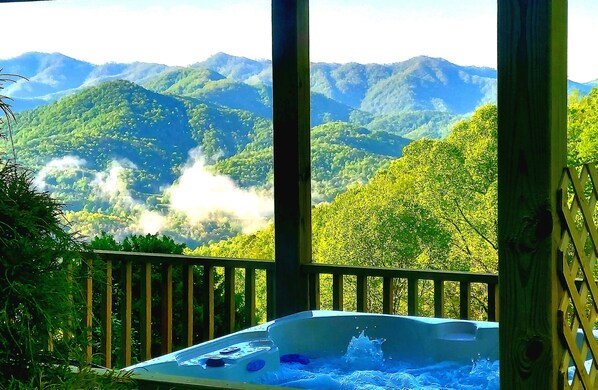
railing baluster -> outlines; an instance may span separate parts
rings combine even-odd
[[[92,349],[92,323],[93,315],[92,308],[93,303],[92,296],[93,282],[92,278],[93,272],[93,259],[90,257],[83,260],[85,276],[83,283],[83,288],[85,303],[85,313],[84,322],[85,332],[87,340],[86,339],[85,359],[86,363],[91,363],[93,350]],[[50,335],[50,346],[52,339]]]
[[[443,318],[445,313],[444,292],[444,280],[434,280],[434,316],[438,318]]]
[[[146,360],[151,359],[152,333],[151,330],[151,292],[152,288],[151,271],[151,263],[147,262],[143,263],[141,268],[140,293],[141,302],[140,325],[141,359]]]
[[[207,264],[203,269],[203,289],[202,293],[203,297],[203,338],[206,340],[212,340],[214,337],[214,268]]]
[[[415,278],[408,278],[408,316],[414,316],[418,315],[419,307],[419,298],[418,293],[419,287],[418,289],[419,280]]]
[[[471,302],[471,282],[460,282],[460,319],[468,320],[471,316],[470,310],[471,306],[470,302]]]
[[[276,308],[275,301],[275,274],[274,270],[266,270],[266,284],[267,306],[267,320],[270,321],[276,319],[275,306]]]
[[[344,304],[344,297],[343,280],[344,278],[342,274],[333,274],[333,310],[338,310],[342,312]]]
[[[394,289],[393,281],[393,277],[383,277],[383,314],[393,314]]]
[[[255,269],[251,268],[245,268],[245,316],[247,320],[247,325],[252,326],[256,324],[256,317],[255,313],[256,303],[256,288],[255,273]]]
[[[317,274],[309,274],[309,296],[310,310],[320,310],[320,275],[316,273]]]
[[[119,364],[129,365],[131,360],[131,350],[132,264],[141,269],[140,298],[141,302],[140,327],[141,358],[145,360],[151,358],[152,339],[151,334],[151,271],[153,263],[162,263],[162,353],[172,351],[173,330],[172,325],[172,267],[181,265],[183,270],[183,344],[190,345],[196,341],[193,329],[193,266],[203,267],[203,285],[199,294],[203,309],[203,340],[214,338],[214,277],[215,267],[224,267],[225,311],[225,326],[228,333],[235,330],[235,271],[240,268],[245,269],[245,286],[246,304],[244,313],[249,325],[255,325],[256,275],[258,269],[266,272],[267,318],[273,320],[275,312],[275,265],[270,261],[251,261],[239,259],[226,259],[176,256],[159,254],[132,254],[104,251],[96,251],[106,263],[106,282],[101,295],[101,319],[102,335],[101,346],[104,357],[104,366],[112,367],[112,321],[113,269],[115,260],[119,262],[121,270],[121,288],[124,293],[123,300],[119,304],[122,329]],[[395,279],[407,280],[407,310],[410,315],[420,315],[419,298],[420,280],[432,280],[434,284],[434,315],[439,318],[445,314],[444,288],[447,281],[460,283],[459,300],[459,317],[466,319],[471,318],[471,287],[473,282],[488,285],[488,320],[498,320],[498,275],[444,271],[371,268],[352,266],[342,266],[323,264],[307,264],[303,269],[309,276],[309,291],[310,309],[319,309],[319,274],[331,274],[333,279],[333,308],[341,311],[344,307],[344,275],[356,275],[356,310],[362,312],[368,311],[368,278],[383,278],[383,313],[394,314]],[[88,270],[88,278],[84,278],[85,300],[91,299],[91,275]],[[91,324],[90,312],[85,311],[83,321]],[[89,348],[86,355],[92,356]]]
[[[162,266],[162,316],[161,320],[162,324],[161,345],[161,353],[164,354],[172,352],[172,340],[173,342],[172,331],[173,327],[172,322],[172,271],[173,267],[172,264],[166,264]]]
[[[193,265],[189,264],[183,266],[182,274],[183,290],[183,334],[185,346],[192,346],[194,341],[193,338],[193,284],[194,284],[193,277]]]
[[[101,327],[102,331],[101,336],[101,351],[104,358],[104,366],[108,368],[112,368],[112,315],[113,293],[113,267],[112,260],[105,260],[105,275],[106,279],[102,291]]]
[[[498,291],[499,285],[494,283],[488,283],[488,321],[498,321],[498,306],[499,308],[498,302],[499,296]]]
[[[121,312],[121,363],[125,366],[131,365],[131,338],[132,298],[132,264],[131,260],[125,260],[122,266],[121,277],[122,281],[123,297]]]
[[[224,312],[225,325],[225,329],[227,333],[231,333],[235,331],[235,268],[231,267],[225,267],[224,285],[225,287],[224,298],[225,314]]]
[[[357,299],[356,307],[357,312],[368,312],[368,294],[367,275],[357,275],[356,279],[356,301]]]

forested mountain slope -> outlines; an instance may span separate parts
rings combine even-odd
[[[498,273],[497,248],[497,113],[495,105],[486,105],[477,109],[470,119],[459,122],[444,140],[423,139],[413,142],[404,148],[402,157],[395,160],[388,167],[377,172],[368,183],[350,188],[331,202],[319,205],[312,211],[313,243],[313,258],[315,262],[365,266],[469,271]],[[598,161],[598,88],[583,97],[570,98],[568,131],[569,149],[568,163],[572,165]],[[213,256],[272,259],[274,255],[273,225],[259,232],[238,236],[231,239],[198,248],[191,253]],[[372,280],[369,301],[374,310],[381,309],[379,281]],[[322,277],[322,305],[330,307],[330,279]],[[447,310],[458,316],[458,302],[447,298]],[[422,284],[420,293],[432,300],[430,284]],[[485,306],[475,303],[474,314],[484,319]],[[406,310],[404,298],[395,301],[395,310],[399,313]],[[406,284],[402,281],[395,281],[399,296],[406,293]],[[433,310],[424,297],[421,309],[431,315]],[[446,288],[458,296],[457,287],[447,284]],[[476,286],[476,294],[486,294],[482,287]],[[345,309],[355,309],[350,298]]]
[[[245,218],[261,225],[271,217],[272,141],[271,118],[243,109],[227,107],[200,93],[196,97],[154,92],[128,81],[117,80],[84,89],[48,105],[20,113],[13,130],[18,160],[33,171],[38,186],[52,193],[67,205],[74,228],[87,235],[98,234],[101,229],[116,234],[131,232],[158,231],[167,232],[192,246],[210,239],[225,238],[246,228]],[[312,141],[314,157],[314,188],[318,189],[317,201],[329,200],[352,183],[367,181],[375,171],[400,155],[403,147],[410,141],[399,136],[341,121],[334,121],[314,128]],[[211,203],[214,196],[226,199],[226,194],[214,195],[213,191],[230,191],[245,199],[249,197],[260,204],[258,214],[239,214],[235,204],[229,206]],[[338,112],[327,112],[327,105],[322,105],[321,117],[336,120]],[[165,90],[176,84],[178,75],[167,82],[154,82]],[[208,83],[215,79],[241,85],[218,77],[211,73],[199,72],[204,74]],[[214,212],[205,211],[198,217],[193,209],[213,208]],[[179,200],[186,190],[196,200]],[[2,143],[0,151],[9,152],[8,144]],[[187,187],[190,180],[200,187]],[[189,80],[184,74],[179,80]],[[203,191],[199,196],[192,191]],[[338,119],[348,119],[347,114]],[[221,180],[226,183],[222,190]]]

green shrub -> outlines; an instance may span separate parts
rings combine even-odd
[[[31,172],[18,166],[14,149],[11,157],[0,156],[0,388],[16,389],[39,388],[121,388],[132,384],[129,376],[113,372],[98,375],[83,363],[84,351],[87,342],[86,333],[81,321],[85,306],[81,291],[82,245],[66,228],[62,205],[46,192],[39,191],[34,185]],[[0,94],[0,137],[11,143],[10,124],[16,119],[7,103],[10,99]],[[5,82],[14,80],[15,76],[0,75],[0,92]],[[73,363],[83,367],[75,373],[71,370]]]
[[[33,187],[31,174],[10,160],[0,161],[0,381],[8,381],[11,377],[17,380],[30,381],[34,378],[42,379],[42,371],[64,370],[70,360],[76,358],[82,344],[78,338],[84,333],[79,329],[83,302],[73,270],[78,268],[80,245],[74,237],[65,231],[61,205],[46,193],[38,191]]]

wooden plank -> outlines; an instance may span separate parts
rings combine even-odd
[[[197,256],[136,252],[109,251],[105,250],[94,250],[93,252],[98,255],[104,260],[109,259],[116,261],[124,259],[130,260],[136,263],[150,262],[155,265],[159,265],[168,263],[174,266],[191,264],[199,266],[225,267],[228,266],[236,268],[246,268],[270,270],[275,270],[275,262],[271,260],[237,259],[233,258],[223,258],[204,256]]]
[[[566,163],[567,91],[567,0],[547,0],[529,1],[498,1],[498,222],[500,307],[509,309],[501,311],[500,340],[500,387],[506,389],[556,389],[558,384],[559,362],[564,349],[559,341],[557,321],[558,298],[563,294],[557,276],[557,249],[561,234],[556,195],[562,171]]]
[[[467,320],[471,318],[471,284],[467,282],[461,282],[459,286],[460,296],[459,302],[460,312],[460,319]]]
[[[577,204],[582,214],[585,226],[593,242],[598,242],[598,231],[594,222],[593,217],[594,213],[589,204],[585,201],[580,200]],[[579,199],[584,199],[584,187],[581,183],[576,173],[574,168],[568,168],[570,179],[571,184],[573,185],[574,191],[578,198]],[[594,248],[594,251],[598,251],[598,248]]]
[[[591,379],[587,373],[584,367],[585,359],[578,354],[572,352],[571,356],[573,359],[576,367],[582,367],[582,369],[577,372],[576,375],[583,385],[583,389],[591,389],[593,388]],[[576,339],[575,335],[572,335],[569,331],[565,331],[563,334],[566,344],[572,346],[576,346]],[[560,318],[564,318],[563,314]],[[563,325],[566,327],[566,324]]]
[[[203,301],[203,336],[204,340],[212,340],[214,337],[214,269],[209,266],[205,266],[203,270],[203,289],[202,293]]]
[[[132,261],[126,261],[122,263],[121,270],[121,284],[123,292],[123,298],[121,304],[121,338],[120,342],[121,356],[121,364],[126,367],[131,365],[131,357],[132,351],[131,347],[132,333]]]
[[[183,291],[183,334],[185,346],[191,346],[194,344],[193,329],[193,310],[194,306],[193,302],[194,298],[193,291],[193,265],[187,265],[183,267],[182,273]]]
[[[411,277],[408,281],[408,316],[417,316],[419,311],[419,294],[418,289],[419,280]]]
[[[488,321],[498,321],[499,317],[498,313],[499,305],[499,288],[497,284],[488,284]]]
[[[267,320],[270,321],[276,319],[276,306],[275,302],[276,298],[276,288],[275,290],[276,282],[276,273],[272,270],[266,270],[266,284],[267,306]]]
[[[303,266],[304,271],[310,274],[316,273],[333,275],[338,274],[359,276],[380,277],[388,277],[398,279],[404,279],[415,278],[421,280],[436,280],[460,282],[464,281],[472,283],[498,283],[498,275],[486,273],[475,273],[456,271],[420,270],[410,269],[349,266],[317,263],[311,263]]]
[[[245,269],[245,317],[247,321],[247,326],[251,326],[256,325],[256,316],[255,312],[256,306],[256,289],[255,274],[255,270],[251,269]]]
[[[309,309],[312,310],[319,310],[321,305],[320,296],[320,274],[309,274],[309,300],[310,304]]]
[[[368,312],[369,309],[368,304],[368,292],[367,277],[363,275],[358,275],[356,282],[356,298],[357,302],[356,304],[356,308],[358,312]]]
[[[172,274],[173,266],[170,264],[166,264],[162,266],[162,279],[161,288],[162,292],[161,301],[162,305],[161,328],[161,353],[166,354],[172,352],[173,332],[173,320],[172,303],[173,297]]]
[[[276,313],[279,317],[309,309],[308,284],[308,276],[301,271],[301,265],[311,262],[312,253],[311,244],[312,239],[311,224],[311,172],[310,127],[309,34],[309,0],[272,0],[272,64],[273,86],[273,138],[274,172],[275,251],[276,269]]]
[[[112,323],[113,301],[113,265],[111,260],[106,260],[105,273],[106,280],[102,289],[102,296],[101,327],[102,331],[101,340],[101,351],[103,358],[103,363],[106,368],[112,368]]]
[[[434,316],[437,318],[443,318],[445,314],[444,293],[444,281],[440,280],[434,280]]]
[[[343,284],[344,279],[343,275],[333,275],[333,286],[332,284],[333,292],[333,310],[342,311],[344,307],[344,288]]]
[[[564,213],[565,220],[568,227],[569,233],[577,258],[581,261],[589,257],[585,253],[584,245],[585,241],[581,238],[586,238],[588,231],[591,235],[591,230],[596,230],[589,227],[585,230],[583,235],[577,234],[576,230],[574,217],[568,213]],[[586,285],[589,290],[594,306],[594,310],[598,311],[598,289],[595,283],[587,283]],[[585,280],[594,280],[593,269],[593,263],[592,266],[580,266]],[[586,217],[592,218],[591,214]],[[590,261],[584,261],[587,263],[591,263]]]
[[[151,263],[147,262],[141,265],[140,286],[140,298],[141,302],[140,323],[140,344],[141,360],[147,360],[151,359],[152,335],[151,324],[152,320],[151,311],[152,304],[151,295],[152,288],[151,271]]]
[[[586,341],[592,351],[598,351],[598,342],[593,336],[593,328],[596,316],[596,310],[592,311],[592,315],[593,319],[591,320],[586,317],[585,305],[575,287],[575,281],[573,277],[565,275],[565,282],[568,288],[571,300],[574,307],[577,320],[585,336]],[[585,356],[580,356],[581,360],[585,360]],[[570,346],[571,354],[575,355]],[[568,344],[571,346],[576,346],[576,344]]]
[[[224,319],[225,329],[227,333],[234,333],[235,329],[235,309],[236,311],[235,302],[235,269],[227,266],[224,270],[224,305],[225,309],[224,314]]]
[[[85,303],[85,310],[84,323],[83,323],[87,340],[86,339],[85,354],[85,359],[86,363],[91,363],[93,350],[92,347],[92,332],[93,310],[92,312],[93,304],[93,281],[92,277],[93,273],[93,258],[88,258],[83,260],[85,276],[83,280],[83,291]],[[50,345],[52,342],[52,337],[50,334]]]
[[[390,277],[383,277],[383,314],[393,314],[394,298],[394,288],[393,279]]]

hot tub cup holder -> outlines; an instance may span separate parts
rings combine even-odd
[[[448,322],[434,325],[435,331],[436,339],[440,340],[464,342],[471,341],[476,341],[478,328],[475,323],[467,322]]]

